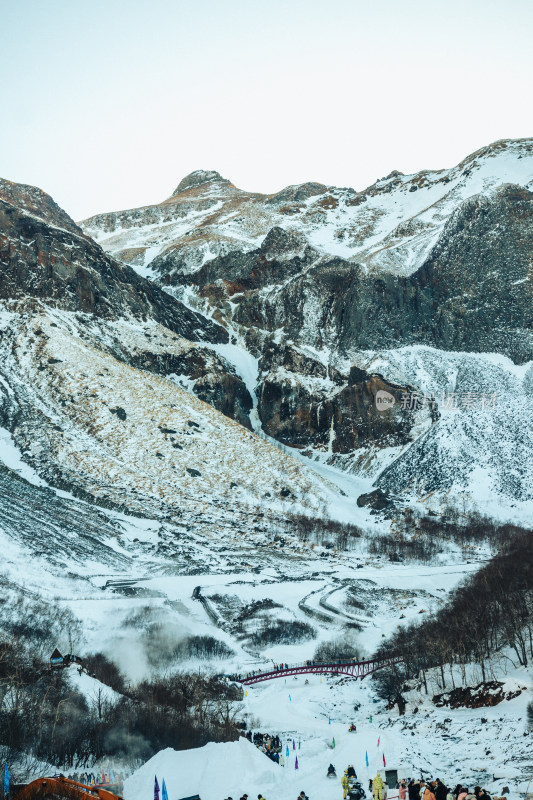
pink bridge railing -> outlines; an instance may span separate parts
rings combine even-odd
[[[345,675],[356,679],[364,677],[383,668],[388,667],[403,661],[403,657],[399,656],[391,656],[393,657],[363,661],[320,663],[311,662],[304,664],[288,666],[273,670],[234,678],[234,680],[244,685],[250,685],[278,678],[302,674],[334,674]]]

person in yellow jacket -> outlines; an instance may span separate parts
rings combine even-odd
[[[349,780],[347,774],[345,770],[344,774],[341,779],[341,784],[343,791],[343,800],[346,800],[347,795],[349,788]]]
[[[383,781],[378,771],[372,783],[372,788],[374,800],[383,800]]]

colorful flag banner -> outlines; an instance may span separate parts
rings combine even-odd
[[[295,768],[296,770],[299,769],[298,758],[296,755],[295,764]]]
[[[367,769],[369,765],[368,753],[366,750],[365,755],[366,765]]]
[[[163,778],[162,789],[162,800],[168,800],[168,795],[165,781]]]
[[[154,800],[159,800],[159,796],[160,788],[158,783],[157,776],[155,776],[154,787]]]
[[[385,768],[386,766],[386,761],[384,753],[383,754],[383,764]]]
[[[10,775],[7,763],[5,764],[4,777],[4,796],[7,796],[9,794],[10,782]]]

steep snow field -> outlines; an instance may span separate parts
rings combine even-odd
[[[185,507],[199,511],[242,511],[246,513],[268,509],[277,512],[308,509],[312,513],[331,506],[335,513],[356,513],[354,499],[349,501],[331,484],[303,468],[301,464],[167,379],[132,368],[87,341],[68,314],[34,315],[29,325],[19,317],[9,320],[14,351],[5,357],[4,373],[27,413],[22,415],[15,434],[24,444],[26,456],[53,477],[99,499],[126,505],[132,510],[145,513],[149,507],[180,517]],[[40,418],[36,418],[30,409],[39,409]]]
[[[446,352],[427,347],[413,346],[373,354],[361,359],[361,366],[370,371],[380,372],[390,380],[416,385],[421,398],[428,404],[435,397],[441,418],[379,476],[377,483],[416,502],[415,495],[428,494],[424,506],[438,510],[444,495],[493,517],[527,525],[533,523],[533,474],[529,466],[533,445],[533,401],[531,391],[533,384],[533,362],[517,365],[503,355]],[[431,497],[438,486],[439,492],[435,500]]]

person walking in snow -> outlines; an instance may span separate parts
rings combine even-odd
[[[347,795],[349,788],[349,781],[346,770],[345,772],[341,779],[341,784],[343,791],[343,800],[346,800]]]
[[[419,784],[415,780],[411,778],[408,783],[408,792],[409,800],[418,800],[419,796]]]
[[[431,787],[424,782],[420,786],[423,787],[423,793],[421,788],[421,796],[422,800],[436,800],[435,795],[432,790]]]
[[[372,791],[374,800],[383,800],[383,781],[380,774],[378,772],[372,782]]]
[[[434,789],[433,789],[436,799],[437,800],[446,800],[447,795],[448,793],[448,789],[442,782],[438,777],[434,783]]]
[[[407,788],[405,782],[406,781],[401,781],[401,782],[398,789],[399,795],[399,800],[406,800],[407,794]]]

